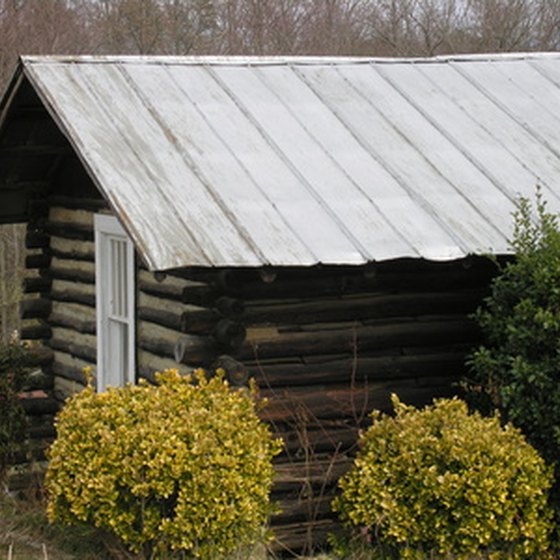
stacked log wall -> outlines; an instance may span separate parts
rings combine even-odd
[[[46,201],[48,209],[42,232],[46,243],[42,253],[48,256],[48,265],[39,274],[45,283],[43,299],[48,299],[48,311],[42,321],[48,330],[48,336],[43,339],[43,344],[52,350],[53,359],[46,373],[53,379],[55,396],[60,400],[83,388],[87,382],[82,369],[89,367],[95,369],[96,361],[95,262],[94,229],[94,213],[108,212],[106,203],[101,199],[78,198],[61,196],[49,196]]]
[[[226,295],[243,302],[244,311],[240,318],[247,330],[246,341],[235,356],[247,366],[269,403],[261,415],[284,441],[284,451],[277,461],[277,479],[273,497],[283,510],[273,520],[278,550],[307,551],[325,541],[326,534],[337,527],[330,506],[338,478],[349,466],[356,451],[358,431],[366,427],[371,409],[390,410],[390,394],[397,393],[403,401],[418,406],[431,402],[433,398],[454,395],[458,390],[456,384],[464,374],[465,356],[477,341],[479,334],[470,316],[481,302],[497,269],[488,258],[468,258],[458,262],[432,263],[416,260],[393,261],[363,268],[329,267],[301,270],[224,271],[216,283],[225,288]]]
[[[182,373],[191,372],[194,368],[206,365],[212,358],[212,347],[209,335],[205,333],[190,332],[184,327],[183,316],[207,311],[203,306],[185,302],[185,293],[207,290],[206,284],[175,275],[154,273],[142,268],[138,271],[137,284],[137,314],[138,372],[140,376],[152,381],[155,372],[171,368],[177,369]],[[183,353],[183,362],[176,360],[176,348],[181,337],[189,344],[188,351]]]

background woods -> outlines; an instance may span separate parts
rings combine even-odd
[[[43,0],[0,0],[0,84],[4,85],[14,65],[17,55],[22,53],[109,54],[226,54],[368,55],[373,56],[428,56],[449,53],[511,51],[555,50],[559,42],[560,3],[548,0]]]

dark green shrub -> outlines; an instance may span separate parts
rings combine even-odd
[[[479,403],[484,396],[490,407],[499,409],[505,419],[521,429],[529,440],[549,462],[557,462],[560,458],[559,434],[560,418],[560,234],[556,217],[547,212],[539,191],[535,213],[527,200],[522,199],[514,216],[515,224],[512,246],[515,251],[516,259],[505,267],[493,283],[491,294],[475,315],[487,342],[472,355],[470,363],[475,382],[469,387]]]
[[[343,493],[334,501],[334,507],[349,526],[368,528],[376,543],[395,558],[410,559],[453,557],[459,559],[486,557],[494,559],[546,558],[552,524],[547,499],[552,477],[550,470],[518,430],[509,425],[502,427],[497,417],[485,418],[476,413],[469,414],[465,403],[457,399],[436,401],[434,405],[421,410],[401,404],[394,396],[395,418],[374,412],[372,425],[361,438],[361,447],[352,469],[339,481]]]
[[[25,438],[27,419],[18,395],[24,387],[27,369],[30,363],[29,350],[16,339],[9,343],[0,346],[0,479],[3,477],[15,451],[20,449]]]
[[[170,558],[176,550],[197,558],[218,558],[261,537],[270,512],[269,495],[273,474],[271,460],[279,450],[279,443],[271,438],[269,430],[257,417],[255,399],[242,390],[232,391],[219,375],[208,381],[200,371],[195,378],[181,377],[174,369],[156,375],[158,386],[143,384],[96,393],[91,386],[71,398],[57,418],[57,438],[49,453],[50,462],[46,477],[49,519],[70,523],[85,523],[105,529],[120,538],[127,547],[148,557]]]

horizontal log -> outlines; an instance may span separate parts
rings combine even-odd
[[[49,323],[53,326],[66,327],[82,333],[91,334],[95,334],[96,330],[96,322],[95,309],[85,305],[74,303],[60,302],[54,301],[52,307],[52,311],[49,318]]]
[[[95,285],[88,282],[70,281],[57,278],[52,280],[50,296],[52,300],[62,302],[80,303],[91,307],[95,306],[96,295],[95,290]]]
[[[97,352],[96,337],[90,334],[81,333],[72,329],[56,327],[52,329],[52,337],[48,343],[52,349],[64,352],[74,357],[86,360],[93,363],[97,361]]]
[[[391,394],[396,393],[403,402],[416,406],[423,406],[432,402],[434,398],[454,396],[458,392],[451,385],[459,379],[451,377],[446,382],[418,384],[409,380],[378,383],[370,383],[365,386],[311,387],[305,390],[288,390],[281,392],[270,390],[261,390],[262,396],[268,399],[268,405],[259,413],[263,419],[270,422],[293,422],[305,417],[312,419],[333,418],[346,418],[361,422],[373,409],[387,412],[391,410]]]
[[[197,287],[201,285],[200,283],[193,283],[192,281],[167,275],[163,278],[156,278],[155,273],[144,270],[140,270],[138,274],[138,287],[140,291],[167,299],[182,301],[183,293],[186,287],[191,286]]]
[[[226,317],[239,317],[244,313],[245,309],[245,305],[242,300],[225,296],[217,298],[213,303],[213,307],[222,315]]]
[[[218,322],[212,332],[213,337],[221,348],[228,352],[234,352],[238,350],[246,339],[246,329],[243,324],[227,319],[223,319]]]
[[[139,321],[137,335],[139,347],[162,357],[175,359],[177,363],[185,363],[190,365],[194,364],[199,365],[206,363],[211,359],[215,351],[215,346],[210,338],[194,335],[180,335],[174,330],[166,328],[156,324],[145,321]]]
[[[54,236],[65,237],[63,238],[90,241],[94,241],[94,233],[93,229],[87,226],[83,226],[72,224],[67,224],[54,222],[47,220],[44,225],[44,229],[47,234]]]
[[[249,330],[246,341],[237,358],[243,361],[266,358],[309,355],[347,352],[360,354],[369,351],[378,351],[389,348],[396,348],[404,345],[411,346],[431,345],[435,339],[441,344],[463,341],[477,341],[479,331],[471,320],[452,316],[445,319],[399,322],[394,324],[384,324],[373,326],[357,326],[338,330],[315,332],[299,332],[281,333],[255,339]]]
[[[241,270],[228,270],[226,282],[222,285],[227,292],[248,302],[261,299],[278,299],[341,295],[376,291],[409,290],[412,285],[415,291],[438,291],[487,286],[490,279],[496,275],[497,267],[489,262],[476,261],[470,268],[466,269],[459,263],[444,264],[442,267],[413,259],[408,267],[402,267],[394,262],[379,263],[376,272],[367,267],[319,267],[311,269],[280,269],[273,283],[264,283],[256,272]]]
[[[56,206],[68,209],[74,209],[95,212],[108,208],[108,203],[102,198],[97,198],[75,197],[56,195],[52,195],[47,198],[52,207],[56,207]]]
[[[152,382],[155,382],[155,373],[170,369],[176,369],[183,375],[190,373],[194,369],[195,365],[178,364],[174,359],[161,357],[145,350],[139,350],[137,354],[137,366],[140,376]]]
[[[42,398],[30,398],[20,399],[20,402],[27,415],[34,416],[44,415],[48,414],[52,415],[58,412],[60,403],[55,399],[51,397],[44,397]]]
[[[51,261],[51,256],[46,253],[40,253],[36,254],[27,255],[25,259],[25,268],[30,269],[48,269],[50,265]]]
[[[72,259],[62,259],[58,257],[53,257],[51,262],[50,269],[53,278],[63,279],[88,283],[95,283],[95,266],[93,262],[85,261],[80,261]]]
[[[187,311],[192,309],[197,310],[202,308],[181,303],[176,300],[171,298],[164,294],[153,294],[140,291],[137,298],[138,306],[150,308],[174,314],[178,317],[180,317],[183,311]]]
[[[95,258],[95,244],[91,241],[71,239],[55,236],[51,236],[50,241],[50,251],[52,255],[61,258],[91,261],[93,262]]]
[[[20,315],[22,319],[36,318],[41,319],[47,318],[50,314],[52,302],[48,299],[44,298],[36,298],[32,299],[27,299],[20,302]]]
[[[221,293],[214,287],[206,284],[193,282],[192,284],[184,288],[181,299],[183,303],[188,303],[204,307],[210,306],[220,297]]]
[[[44,276],[34,276],[32,277],[25,277],[23,280],[23,287],[24,293],[41,293],[50,291],[51,286],[52,282],[51,278]]]
[[[182,332],[182,324],[181,315],[160,309],[141,306],[137,308],[137,315],[140,320],[151,322],[178,332]]]
[[[151,307],[160,311],[162,307],[169,308],[176,313],[182,310],[179,325],[177,322],[177,318],[173,317],[167,326],[171,326],[186,333],[197,334],[210,334],[215,329],[218,322],[225,317],[232,317],[238,315],[243,309],[243,304],[239,300],[235,300],[231,298],[221,298],[216,302],[216,309],[212,309],[199,306],[185,304],[179,308],[176,302],[158,298],[157,305],[152,302],[146,302],[146,307]],[[165,318],[160,315],[159,321],[154,319],[154,322],[165,325]],[[140,304],[147,299],[144,294],[140,294]],[[148,311],[155,319],[159,314]],[[219,307],[221,311],[217,309]]]
[[[94,224],[94,213],[87,210],[74,209],[60,206],[50,206],[49,211],[49,221],[62,224],[69,226],[73,226],[86,227],[93,230]]]
[[[38,323],[22,326],[20,332],[20,336],[22,340],[37,340],[46,339],[50,338],[51,334],[51,329],[49,325],[45,323]]]
[[[50,239],[49,235],[42,231],[37,231],[29,230],[26,232],[25,243],[25,249],[32,249],[47,248],[49,245]]]
[[[365,356],[361,354],[354,356],[348,355],[341,359],[329,360],[327,355],[322,362],[302,363],[303,362],[249,366],[250,373],[261,387],[278,387],[323,384],[331,384],[355,381],[355,382],[389,380],[420,377],[425,375],[432,376],[458,376],[465,372],[464,364],[466,352],[462,351],[448,352],[435,348],[432,353],[411,354],[407,355]]]
[[[53,373],[68,380],[77,382],[81,385],[85,386],[87,382],[83,370],[87,367],[93,368],[95,371],[95,363],[74,357],[65,352],[55,351],[54,360],[51,367]],[[55,380],[55,390],[56,388],[56,378]]]
[[[296,520],[319,519],[326,517],[332,517],[333,515],[331,504],[334,497],[334,493],[326,493],[315,496],[311,495],[280,496],[276,497],[273,493],[271,497],[272,501],[278,506],[279,512],[274,515],[274,522],[278,524],[285,522],[292,522]]]
[[[213,309],[199,307],[198,310],[187,311],[182,314],[181,319],[181,330],[184,332],[194,334],[209,334],[215,326],[218,321],[223,317],[221,313]]]
[[[307,488],[325,488],[333,485],[341,476],[347,472],[353,462],[353,459],[335,454],[332,458],[318,460],[303,457],[299,461],[295,459],[291,462],[274,465],[275,476],[274,479],[273,492],[279,492],[298,491]]]
[[[207,365],[213,358],[216,354],[216,349],[215,342],[209,337],[185,334],[176,338],[173,348],[172,356],[177,363],[193,364],[200,365]]]
[[[213,371],[220,369],[224,371],[226,379],[234,386],[243,386],[247,385],[249,378],[249,373],[246,367],[241,363],[227,355],[221,355],[211,365],[210,370]]]
[[[333,453],[342,454],[355,452],[358,439],[358,427],[345,425],[330,427],[321,426],[309,427],[303,425],[298,429],[293,429],[289,430],[282,428],[278,428],[278,424],[273,424],[273,432],[276,437],[280,437],[283,443],[281,457],[294,459],[302,456],[306,452],[310,454],[327,453]],[[289,418],[290,421],[300,421],[297,419]],[[263,418],[263,412],[259,414]]]
[[[79,381],[59,376],[54,378],[54,394],[55,398],[61,402],[63,402],[69,397],[73,395],[78,392],[82,391],[85,387],[85,381]]]
[[[243,319],[246,324],[278,324],[282,323],[297,324],[350,321],[402,316],[412,316],[442,313],[448,314],[457,313],[464,314],[472,312],[477,308],[486,292],[485,290],[475,289],[452,292],[436,292],[393,294],[372,294],[332,299],[310,300],[287,304],[281,303],[273,305],[252,305],[246,307]]]
[[[53,353],[51,349],[42,345],[37,347],[32,347],[30,348],[28,357],[31,365],[34,366],[42,366],[47,365],[51,363],[53,359]]]

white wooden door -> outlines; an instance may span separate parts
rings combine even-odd
[[[134,247],[115,217],[104,215],[95,215],[96,277],[97,343],[97,389],[102,392],[109,386],[120,386],[135,380],[134,323]]]

